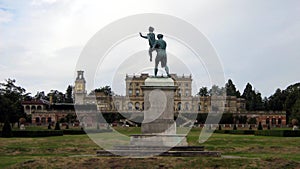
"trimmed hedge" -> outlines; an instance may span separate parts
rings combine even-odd
[[[58,131],[48,130],[32,131],[22,131],[16,130],[18,131],[12,131],[12,137],[40,137],[57,136],[61,136],[63,135],[63,131],[59,131],[58,129]],[[1,135],[2,137],[2,133],[1,131]]]
[[[259,130],[257,131],[255,131],[255,135],[258,136],[269,136],[284,137],[300,137],[300,130],[296,131],[290,130],[261,130],[263,131]]]
[[[77,135],[91,133],[97,133],[110,132],[113,130],[109,129],[93,129],[79,130],[65,129],[67,130],[63,130],[63,134],[70,135]]]
[[[254,132],[256,131],[252,130],[215,130],[214,133],[225,134],[234,134],[249,135],[254,135]]]
[[[87,133],[83,130],[63,130],[63,134],[66,135],[76,135],[85,134]]]

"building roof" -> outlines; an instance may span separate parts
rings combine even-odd
[[[37,100],[25,101],[24,102],[23,100],[22,105],[50,105],[50,102],[46,100],[42,99]]]

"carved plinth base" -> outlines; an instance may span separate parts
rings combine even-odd
[[[187,143],[186,137],[185,135],[169,134],[147,134],[138,134],[136,135],[131,135],[131,140],[130,144],[136,146],[163,146],[168,147],[181,146],[185,146],[189,145]]]

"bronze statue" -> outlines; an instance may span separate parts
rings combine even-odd
[[[169,73],[169,69],[167,65],[167,58],[166,49],[167,43],[163,40],[163,36],[162,34],[158,34],[157,36],[158,40],[155,39],[154,28],[150,26],[149,29],[149,34],[148,32],[147,36],[143,36],[141,32],[139,33],[142,38],[148,39],[149,43],[149,50],[150,62],[152,62],[152,53],[155,49],[157,53],[157,55],[155,59],[155,65],[154,72],[155,78],[157,75],[159,62],[161,62],[161,66],[163,69],[164,67],[168,77],[171,77]]]

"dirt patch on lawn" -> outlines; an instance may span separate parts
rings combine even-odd
[[[141,158],[112,157],[95,157],[52,157],[38,158],[22,162],[10,167],[15,169],[24,168],[31,168],[35,169],[44,168],[53,168],[76,169],[83,169],[87,168],[89,169],[93,168],[95,169],[112,168],[116,169],[131,168],[144,169],[149,168],[153,169],[172,168],[238,168],[281,168],[300,168],[300,163],[298,162],[283,159],[279,158],[261,159],[248,159],[244,158],[240,159],[209,158],[203,157],[163,157]]]

